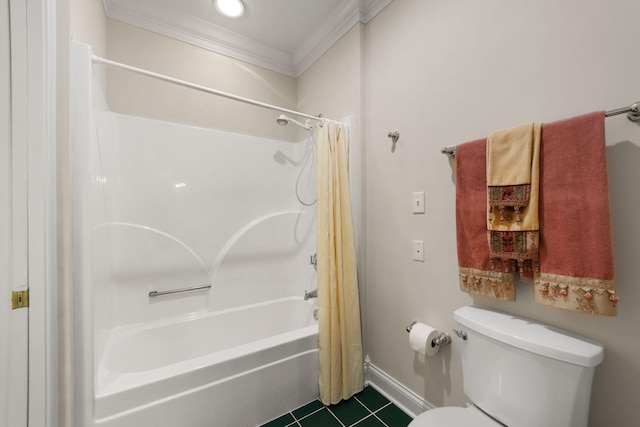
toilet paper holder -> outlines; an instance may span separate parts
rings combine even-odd
[[[438,346],[449,344],[451,343],[451,336],[445,332],[442,332],[437,338],[433,339],[431,343],[432,347],[437,345]],[[419,321],[413,321],[410,325],[406,327],[406,333],[410,333],[413,326]]]

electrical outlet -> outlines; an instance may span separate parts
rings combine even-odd
[[[425,206],[424,208],[425,199],[424,192],[415,192],[414,191],[412,201],[413,199],[412,205],[414,214],[421,214],[425,213]]]
[[[418,261],[424,262],[424,241],[414,240],[413,243],[413,260]]]

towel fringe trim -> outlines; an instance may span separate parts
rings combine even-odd
[[[534,281],[534,298],[536,302],[558,308],[584,312],[597,315],[616,316],[619,298],[616,294],[614,281],[610,280],[590,278],[579,278],[545,273],[541,273]]]
[[[615,284],[614,280],[576,277],[561,275],[546,273],[540,273],[536,279],[534,284],[541,286],[548,286],[557,287],[561,289],[565,289],[569,288],[574,291],[594,292],[601,294],[605,292],[615,294]]]
[[[506,300],[511,301],[515,300],[515,275],[511,272],[496,271],[473,269],[475,268],[459,267],[459,282],[461,290],[470,294],[479,295],[501,300]]]

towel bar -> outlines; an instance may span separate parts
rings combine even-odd
[[[149,292],[148,296],[150,297],[154,297],[171,294],[178,293],[207,289],[211,288],[212,287],[211,283],[206,285],[198,286],[175,289],[174,289],[163,291],[153,291]]]
[[[609,117],[621,114],[628,113],[627,118],[631,121],[636,122],[640,122],[640,100],[628,106],[612,110],[606,111],[605,113],[605,117]],[[441,148],[441,153],[446,155],[450,158],[455,157],[456,147],[445,147]]]

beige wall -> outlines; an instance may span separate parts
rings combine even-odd
[[[102,0],[69,0],[70,6],[71,39],[91,45],[94,54],[102,56],[106,54],[106,46],[107,36],[106,19]]]
[[[622,116],[606,120],[612,218],[620,308],[617,318],[606,318],[542,307],[534,303],[528,286],[519,286],[517,302],[503,304],[472,298],[458,290],[457,279],[454,210],[455,185],[452,179],[452,166],[439,151],[442,146],[451,146],[487,135],[492,130],[530,121],[552,121],[599,109],[614,109],[638,100],[640,93],[637,71],[640,61],[632,32],[640,12],[640,3],[625,1],[603,2],[591,0],[581,2],[544,0],[536,2],[395,0],[366,27],[366,94],[367,294],[367,350],[374,364],[436,406],[464,404],[458,341],[426,361],[408,348],[405,327],[415,318],[447,331],[453,327],[452,311],[467,304],[496,308],[538,319],[599,340],[605,346],[605,360],[595,373],[590,426],[636,426],[637,388],[640,383],[640,345],[637,328],[640,323],[640,293],[637,283],[637,262],[640,251],[640,204],[635,196],[640,178],[640,128]],[[426,214],[411,215],[412,191],[426,191]],[[425,240],[425,263],[411,261],[411,240]],[[397,128],[401,135],[395,154],[391,149],[386,133]]]
[[[107,19],[107,55],[109,59],[226,92],[295,110],[296,94],[296,83],[295,79],[188,44],[115,20]],[[254,106],[120,70],[109,69],[107,73],[107,99],[111,110],[116,112],[271,138],[294,139],[296,134],[294,126],[281,127],[275,123],[279,112]]]
[[[297,108],[301,111],[316,115],[321,113],[326,117],[338,120],[347,116],[359,116],[362,102],[362,57],[361,52],[364,34],[364,25],[358,23],[297,79]]]

